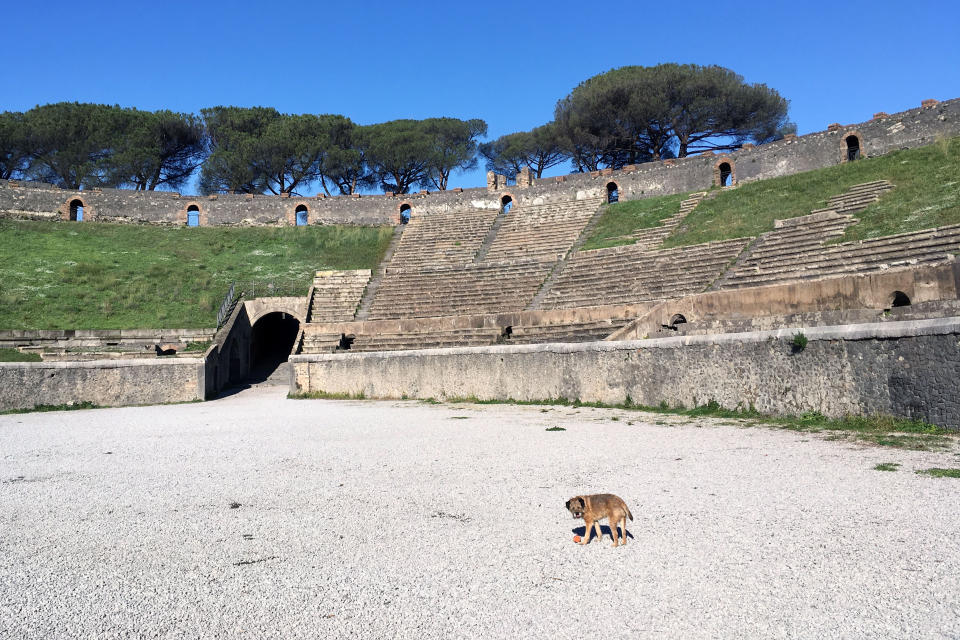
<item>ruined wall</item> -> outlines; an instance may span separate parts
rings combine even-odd
[[[803,329],[810,342],[797,353],[790,342],[795,329],[705,336],[690,336],[634,341],[444,349],[425,351],[290,356],[294,367],[293,392],[363,393],[367,398],[458,398],[534,401],[555,398],[578,399],[585,402],[622,403],[628,398],[642,405],[697,406],[712,400],[729,409],[753,407],[768,414],[797,414],[814,410],[832,417],[854,414],[885,414],[923,419],[953,429],[960,429],[960,398],[956,393],[956,381],[960,375],[960,318]]]
[[[882,155],[895,150],[928,145],[940,138],[960,136],[960,98],[942,102],[924,101],[925,106],[895,114],[879,114],[870,121],[854,125],[831,125],[827,130],[719,155],[708,154],[589,173],[534,180],[524,173],[518,184],[508,187],[495,179],[488,188],[458,189],[442,192],[397,195],[289,197],[254,195],[183,196],[168,192],[142,192],[110,189],[75,192],[41,184],[0,181],[0,216],[40,219],[69,219],[69,203],[76,198],[84,202],[84,220],[173,225],[186,225],[188,206],[198,206],[201,225],[294,225],[296,206],[307,205],[309,224],[343,224],[366,225],[398,224],[400,206],[410,204],[413,216],[444,212],[499,208],[499,197],[508,191],[518,205],[605,196],[607,182],[616,181],[622,200],[707,189],[718,181],[720,163],[730,162],[734,182],[771,178],[840,164],[846,160],[846,136],[857,135],[863,157]]]
[[[200,358],[164,358],[153,359],[70,362],[30,362],[0,363],[0,411],[14,409],[29,409],[41,404],[54,405],[87,401],[102,406],[138,405],[203,400],[205,385],[204,361]]]

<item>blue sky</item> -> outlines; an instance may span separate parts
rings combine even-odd
[[[140,108],[191,111],[220,104],[272,106],[287,113],[341,113],[362,124],[405,118],[443,116],[486,119],[490,138],[543,124],[552,118],[554,104],[582,80],[615,67],[673,62],[723,65],[739,72],[750,82],[767,83],[791,101],[790,114],[802,133],[824,129],[830,122],[852,123],[868,119],[877,111],[893,112],[917,106],[923,98],[960,98],[960,3],[919,0],[912,2],[681,2],[654,4],[639,2],[491,2],[462,5],[447,2],[289,3],[223,2],[58,2],[11,2],[4,5],[1,33],[5,54],[0,110],[25,110],[37,104],[66,100],[109,103]],[[450,186],[482,186],[486,180],[483,169],[453,177]]]

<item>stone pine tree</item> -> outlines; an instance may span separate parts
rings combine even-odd
[[[325,193],[331,195],[330,185],[335,186],[341,195],[350,195],[364,189],[373,188],[377,183],[376,177],[367,163],[368,127],[357,125],[348,120],[346,126],[331,134],[331,145],[321,160],[318,171],[320,181]]]
[[[116,186],[131,186],[137,190],[156,190],[159,186],[177,190],[186,183],[205,157],[207,148],[207,140],[202,120],[195,115],[162,110],[153,112],[147,111],[125,110],[121,120],[122,124],[121,139],[115,152],[108,160],[113,176],[112,183]]]
[[[472,170],[477,164],[477,138],[486,135],[488,125],[480,119],[464,120],[452,118],[429,118],[419,123],[431,140],[432,150],[423,187],[431,186],[439,190],[446,190],[452,170]]]
[[[530,166],[537,178],[541,178],[544,171],[563,162],[566,158],[564,151],[560,146],[556,127],[552,122],[527,132],[520,132],[504,135],[490,142],[481,144],[478,151],[486,160],[487,169],[514,179],[523,167]]]
[[[227,106],[219,106],[201,110],[211,151],[201,168],[200,187],[203,193],[229,192],[262,193],[267,189],[265,174],[257,162],[260,141],[265,137],[268,127],[281,117],[275,109],[263,107],[246,108]]]
[[[28,134],[24,114],[19,112],[1,112],[0,117],[0,179],[9,179],[22,176],[29,167],[30,163],[30,148],[28,142]]]
[[[397,193],[408,193],[413,186],[425,182],[428,178],[434,146],[431,137],[419,120],[401,119],[373,125],[366,127],[366,160],[384,190]]]
[[[619,68],[587,79],[556,104],[555,120],[564,149],[580,170],[594,170],[602,166],[617,166],[675,156],[681,157],[704,150],[733,150],[747,141],[762,142],[774,139],[793,128],[787,117],[788,103],[777,91],[762,84],[747,84],[739,74],[719,66],[664,64],[651,67],[632,66]]]

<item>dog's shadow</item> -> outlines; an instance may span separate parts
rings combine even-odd
[[[601,537],[612,537],[611,529],[609,525],[600,525],[601,531]],[[573,529],[571,532],[582,537],[586,536],[586,526],[580,526]],[[633,534],[626,530],[625,537],[632,539],[634,538]]]

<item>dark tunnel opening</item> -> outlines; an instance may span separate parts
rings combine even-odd
[[[264,316],[257,321],[252,328],[250,362],[250,378],[254,381],[266,380],[275,372],[280,365],[286,362],[292,349],[300,328],[300,322],[294,317],[284,312],[274,312]]]

